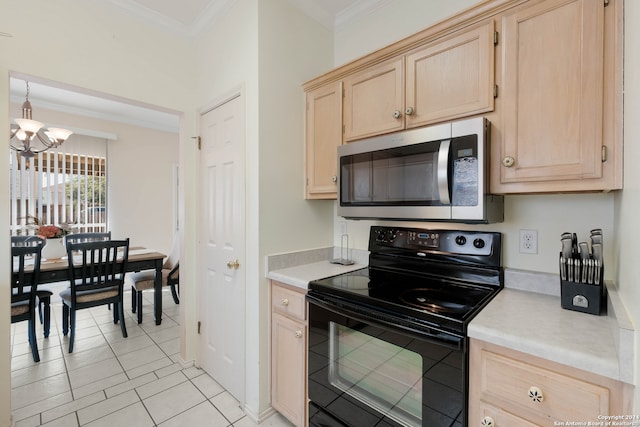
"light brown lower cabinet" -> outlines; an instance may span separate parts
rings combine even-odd
[[[514,426],[551,426],[570,421],[589,423],[602,421],[602,416],[631,414],[630,386],[615,380],[478,340],[472,339],[470,345],[469,426],[499,427]]]
[[[271,405],[296,426],[301,427],[306,426],[307,412],[307,390],[306,383],[307,371],[306,367],[307,351],[307,333],[305,292],[274,281],[271,281]]]

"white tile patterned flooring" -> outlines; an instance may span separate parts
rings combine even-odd
[[[16,427],[48,426],[52,427],[105,426],[128,425],[138,427],[154,426],[169,427],[178,426],[249,427],[257,425],[242,410],[237,400],[205,372],[195,367],[184,368],[179,362],[179,310],[167,289],[163,294],[163,319],[161,325],[156,326],[153,317],[152,292],[144,292],[144,321],[139,326],[131,312],[130,293],[125,293],[125,312],[128,338],[123,338],[119,326],[113,324],[112,313],[104,306],[78,311],[74,353],[68,354],[68,338],[61,334],[61,303],[52,299],[51,332],[49,338],[43,339],[41,324],[37,326],[38,343],[41,361],[34,364],[27,340],[27,322],[12,324],[12,404],[13,418]],[[277,413],[259,425],[278,427],[291,427],[289,423]]]

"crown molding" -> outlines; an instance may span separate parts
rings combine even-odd
[[[186,24],[160,13],[132,0],[105,0],[109,3],[117,7],[126,13],[149,24],[161,27],[175,34],[185,37],[195,37],[202,33],[210,24],[223,15],[235,0],[211,0],[208,5],[197,17],[192,23]]]

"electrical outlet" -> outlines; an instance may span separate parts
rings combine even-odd
[[[538,234],[537,230],[525,229],[520,229],[519,248],[519,252],[529,254],[538,254]]]

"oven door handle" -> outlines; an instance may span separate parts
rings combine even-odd
[[[449,162],[451,140],[441,140],[438,155],[437,178],[438,182],[439,200],[444,205],[450,205],[451,203],[449,192],[449,168],[450,160]]]
[[[369,324],[398,333],[399,329],[405,334],[421,340],[430,340],[434,341],[439,345],[455,350],[463,350],[465,346],[465,342],[464,337],[443,331],[433,327],[425,327],[421,329],[415,329],[408,325],[403,325],[390,319],[385,319],[381,316],[369,316],[361,312],[355,312],[348,308],[349,303],[341,302],[337,305],[332,302],[328,302],[323,299],[311,294],[307,294],[306,298],[309,304],[313,304],[321,309],[330,311],[338,315],[364,323]],[[314,320],[309,318],[310,323]]]

